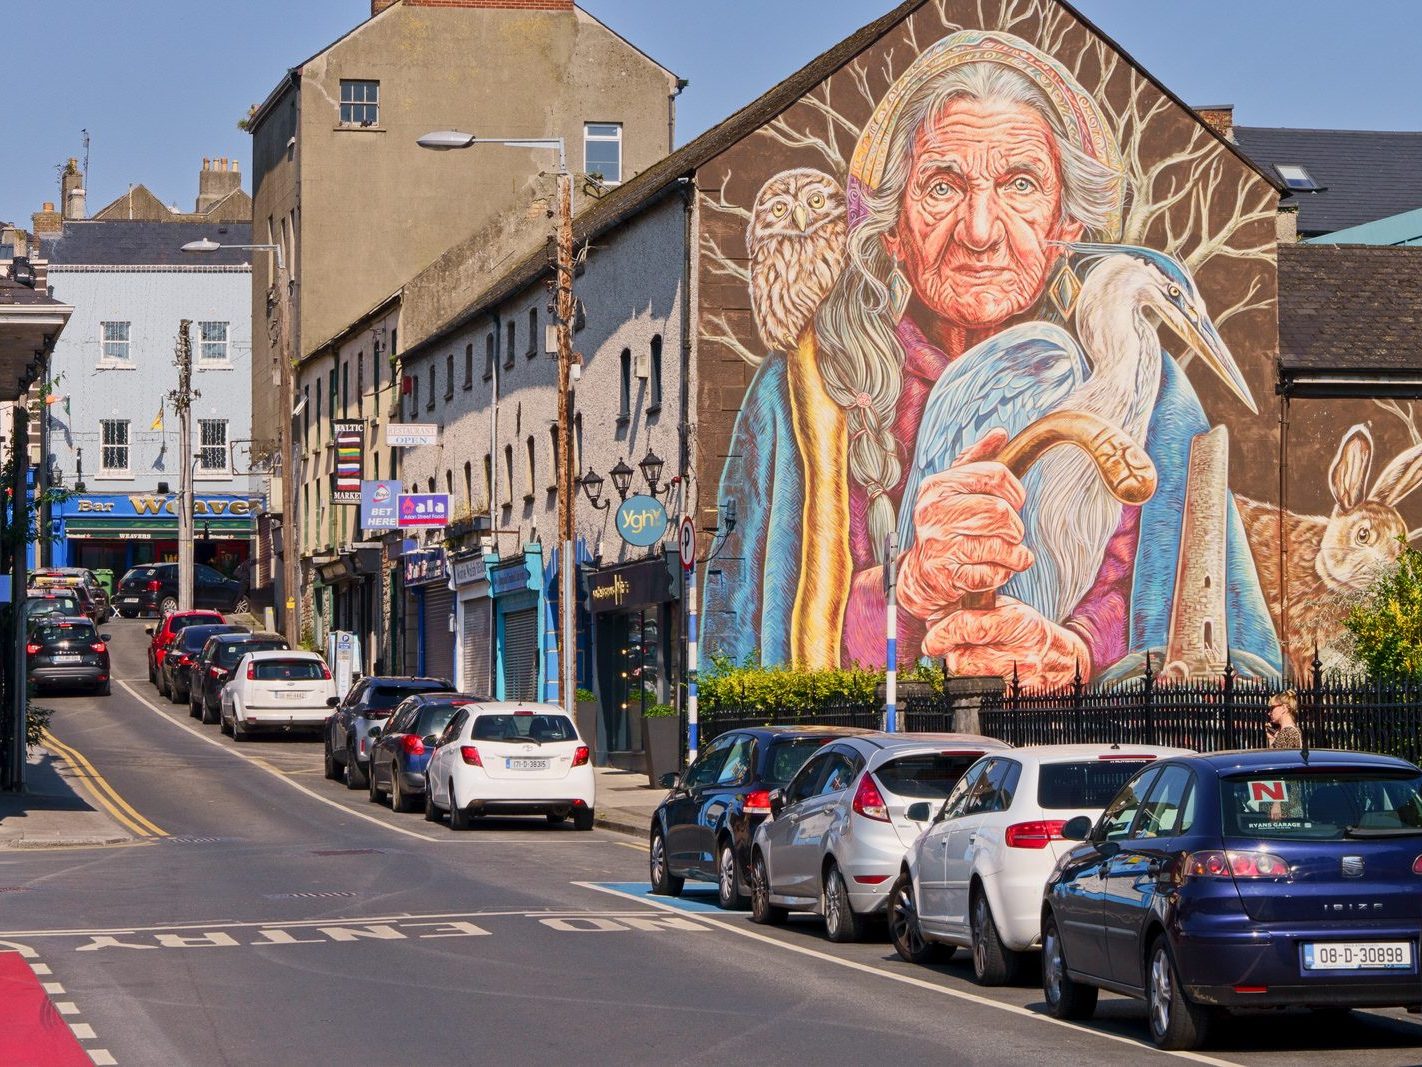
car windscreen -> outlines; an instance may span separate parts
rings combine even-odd
[[[97,641],[94,625],[75,622],[65,623],[45,623],[36,627],[32,634],[32,639],[35,643],[46,645],[64,641]]]
[[[769,748],[767,766],[764,781],[771,787],[786,785],[815,751],[835,738],[831,737],[809,737],[773,740]]]
[[[982,756],[981,752],[922,753],[903,756],[885,763],[874,770],[874,776],[885,789],[898,796],[919,799],[938,799],[946,797],[968,768]]]
[[[1354,770],[1262,771],[1220,779],[1223,836],[1286,840],[1340,840],[1373,837],[1422,836],[1422,775],[1409,770],[1361,769]]]
[[[161,578],[159,567],[136,567],[127,572],[121,580],[121,584],[126,586],[138,582],[144,582]]]
[[[374,684],[368,687],[360,702],[368,710],[386,711],[392,709],[403,700],[414,694],[425,692],[436,692],[447,687],[435,682],[421,683],[416,681],[398,685],[390,684]]]
[[[473,739],[487,741],[513,741],[557,742],[575,740],[577,735],[572,723],[566,716],[555,714],[495,714],[479,715],[475,720],[473,730]]]
[[[264,659],[254,661],[252,665],[252,675],[255,680],[264,681],[309,680],[321,680],[330,676],[323,663],[314,660],[300,659]]]
[[[29,615],[60,614],[70,614],[77,615],[81,613],[77,599],[71,596],[47,597],[27,601],[27,611]]]
[[[432,734],[437,735],[442,732],[457,710],[465,702],[451,703],[430,704],[422,709],[414,727],[411,732],[423,738]]]
[[[219,665],[226,668],[231,668],[246,654],[258,651],[274,651],[283,650],[286,646],[286,642],[261,642],[251,641],[245,642],[236,641],[219,643],[216,660]]]
[[[1148,762],[1144,760],[1089,759],[1078,761],[1042,764],[1039,769],[1037,800],[1040,807],[1051,810],[1104,809],[1128,780]]]

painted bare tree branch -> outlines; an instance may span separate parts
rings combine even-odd
[[[1372,403],[1402,421],[1410,437],[1413,446],[1422,444],[1422,430],[1419,426],[1413,402],[1408,401],[1405,406],[1399,401],[1391,399],[1379,399],[1375,398]]]

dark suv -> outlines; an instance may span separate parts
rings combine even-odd
[[[200,718],[204,724],[213,725],[219,722],[222,690],[231,678],[233,670],[242,656],[250,652],[288,649],[289,645],[280,634],[266,632],[219,633],[208,638],[199,655],[189,669],[188,697],[190,715]]]
[[[131,618],[140,615],[164,616],[178,610],[178,565],[174,563],[155,563],[136,566],[125,573],[118,586],[113,601],[115,609],[122,617]],[[193,608],[212,609],[226,613],[245,612],[249,606],[248,598],[239,583],[225,577],[213,568],[200,564],[194,564]]]
[[[101,695],[109,695],[111,686],[110,659],[107,644],[109,635],[98,633],[94,623],[86,617],[50,615],[39,621],[30,629],[26,646],[28,683],[36,689],[46,686],[79,686],[91,689]]]
[[[324,732],[325,755],[324,762],[326,778],[344,780],[350,789],[368,788],[366,771],[369,755],[369,729],[374,724],[388,719],[394,708],[406,698],[421,693],[453,691],[451,682],[441,677],[372,676],[358,679],[328,719]]]
[[[653,814],[650,832],[650,881],[654,893],[679,896],[686,878],[717,881],[721,907],[738,907],[749,884],[751,845],[756,827],[771,813],[771,791],[785,786],[814,752],[831,741],[865,731],[852,728],[771,726],[729,731],[718,736],[701,750],[698,758],[681,776],[668,776],[671,791]]]

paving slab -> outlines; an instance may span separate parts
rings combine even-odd
[[[612,768],[596,768],[596,826],[645,839],[649,829],[653,812],[667,794],[667,790],[650,786],[646,773],[620,770]]]
[[[26,769],[25,792],[17,794],[0,794],[0,849],[87,847],[125,843],[136,838],[91,800],[77,780],[79,773],[62,759],[42,746],[30,748]]]

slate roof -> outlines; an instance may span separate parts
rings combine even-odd
[[[162,222],[142,220],[66,221],[60,237],[43,237],[41,258],[47,259],[52,269],[68,266],[100,266],[129,265],[189,267],[250,264],[255,251],[224,248],[206,255],[181,252],[182,244],[204,238],[227,244],[251,244],[251,224],[228,222]]]
[[[1279,307],[1280,369],[1285,377],[1324,373],[1422,379],[1422,247],[1307,244],[1279,245]]]
[[[595,238],[668,194],[678,179],[687,176],[794,105],[805,94],[879,40],[929,0],[907,0],[851,35],[715,126],[624,183],[574,218],[574,244]],[[535,250],[495,280],[427,338],[404,353],[409,359],[481,316],[486,309],[512,296],[549,270],[545,242],[540,240]],[[1091,33],[1103,38],[1158,90],[1197,120],[1241,161],[1283,190],[1274,171],[1261,169],[1256,162],[1203,121],[1194,110],[1127,54],[1123,48],[1064,0],[1060,2]]]
[[[1326,189],[1318,192],[1294,192],[1291,202],[1299,204],[1298,230],[1304,237],[1328,233],[1422,207],[1422,131],[1391,131],[1290,129],[1235,126],[1234,133],[1240,148],[1260,165],[1271,170],[1274,164],[1300,164]]]

